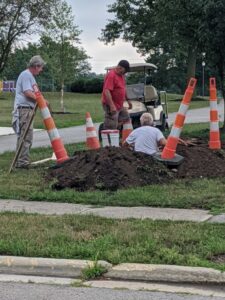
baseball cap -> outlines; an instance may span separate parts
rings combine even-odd
[[[130,69],[130,66],[128,61],[126,60],[121,60],[118,64],[118,66],[120,66],[124,68],[127,73]]]

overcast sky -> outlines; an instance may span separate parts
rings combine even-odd
[[[91,58],[89,61],[92,67],[92,71],[98,73],[104,73],[105,66],[113,65],[117,64],[119,60],[126,59],[132,63],[137,62],[143,62],[144,60],[137,52],[135,48],[132,47],[130,43],[126,43],[121,40],[117,41],[114,45],[104,45],[104,43],[99,41],[98,38],[101,34],[101,30],[107,22],[107,20],[112,18],[113,16],[107,12],[107,5],[116,2],[113,0],[65,0],[73,7],[73,14],[75,17],[75,23],[79,28],[82,32],[80,36],[81,42],[83,47]]]

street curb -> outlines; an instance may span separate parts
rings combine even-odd
[[[29,275],[63,277],[68,278],[66,277],[75,278],[82,278],[82,272],[86,269],[95,265],[95,263],[103,267],[107,270],[113,266],[107,262],[103,261],[99,261],[95,262],[87,260],[60,259],[46,258],[33,258],[27,257],[5,256],[0,256],[0,273],[22,275]]]
[[[156,282],[181,283],[199,283],[204,284],[209,283],[220,284],[225,283],[225,273],[211,268],[196,267],[192,267],[169,265],[141,264],[125,263],[114,266],[107,262],[101,260],[96,262],[85,260],[62,259],[25,257],[7,256],[0,256],[0,273],[3,274],[28,275],[60,277],[69,278],[77,278],[82,279],[83,271],[89,267],[91,267],[96,264],[102,266],[107,271],[101,276],[109,281],[111,279],[116,280],[133,281]]]
[[[106,279],[126,280],[143,281],[160,282],[183,283],[211,283],[218,284],[225,283],[225,273],[211,268],[196,267],[192,267],[169,265],[141,264],[136,264],[124,263],[111,268],[108,272],[103,275]]]

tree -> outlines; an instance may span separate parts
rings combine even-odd
[[[116,16],[112,21],[111,19],[102,31],[101,40],[107,43],[114,42],[117,38],[121,37],[126,41],[132,42],[133,46],[137,47],[140,53],[151,56],[156,53],[170,57],[165,68],[174,67],[181,58],[187,63],[187,79],[195,75],[195,69],[197,54],[201,50],[202,46],[200,37],[202,30],[202,21],[204,17],[203,7],[207,1],[203,0],[196,1],[194,0],[173,0],[169,1],[165,0],[118,0],[108,8],[108,12],[112,13]]]
[[[54,7],[58,6],[58,0],[1,0],[0,5],[0,74],[4,69],[6,64],[10,53],[17,40],[26,34],[30,35],[37,32],[41,27],[45,25],[50,21]]]
[[[45,36],[41,37],[39,45],[39,51],[43,56],[47,63],[48,70],[51,77],[55,80],[57,85],[61,90],[66,85],[71,84],[78,75],[83,75],[89,72],[90,67],[87,61],[88,57],[83,49],[74,46],[68,41],[64,42],[63,49],[63,55],[64,53],[63,59],[61,56],[62,44],[55,41],[51,39],[53,38]],[[61,65],[63,60],[63,66]]]
[[[202,35],[202,39],[204,42],[207,50],[206,52],[207,58],[206,56],[207,63],[211,66],[214,72],[210,74],[214,77],[217,69],[219,75],[220,83],[220,88],[222,92],[223,98],[225,100],[225,39],[224,35],[225,31],[225,22],[224,18],[225,10],[225,2],[222,0],[209,0],[205,9],[205,13],[204,34]],[[225,132],[225,121],[224,120],[223,128]],[[225,120],[225,110],[224,108],[224,119]]]
[[[69,81],[73,77],[77,70],[88,57],[83,49],[80,49],[74,45],[79,43],[79,36],[81,32],[75,24],[74,26],[74,18],[71,7],[63,0],[56,8],[51,22],[46,26],[46,30],[42,36],[42,47],[45,43],[48,55],[47,60],[52,62],[50,63],[54,69],[54,74],[60,82],[61,90],[61,110],[64,111],[64,92],[65,80]],[[85,67],[87,67],[87,62]]]
[[[16,80],[22,70],[23,70],[27,67],[27,63],[32,56],[39,54],[42,56],[47,63],[43,71],[37,78],[38,84],[39,82],[42,91],[44,87],[49,88],[51,85],[51,90],[55,88],[60,90],[61,83],[57,68],[58,68],[58,48],[61,46],[47,37],[42,37],[38,43],[28,43],[28,45],[21,48],[15,48],[13,52],[9,55],[9,62],[6,66],[2,74],[4,79],[8,80],[12,79]],[[69,86],[75,80],[77,76],[81,76],[89,73],[90,66],[86,60],[86,55],[83,50],[75,47],[71,45],[68,45],[68,50],[67,59],[69,63],[65,70],[65,84]]]

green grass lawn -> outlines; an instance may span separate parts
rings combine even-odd
[[[123,263],[145,263],[160,264],[181,265],[205,267],[213,267],[221,270],[225,270],[225,265],[216,261],[216,256],[225,253],[225,224],[214,224],[204,223],[198,224],[190,222],[153,221],[149,220],[115,220],[102,218],[94,216],[74,216],[70,215],[58,216],[45,216],[19,213],[0,213],[0,255],[7,255],[38,257],[65,258],[99,260],[105,260],[114,264]]]
[[[57,128],[61,128],[85,124],[85,114],[88,110],[91,115],[94,122],[102,122],[103,118],[103,112],[101,104],[101,94],[87,94],[69,93],[65,93],[65,97],[64,101],[65,107],[67,114],[52,114],[55,121]],[[5,93],[0,94],[0,126],[11,126],[11,113],[13,109],[14,94],[9,93],[5,92]],[[60,93],[55,92],[49,93],[44,93],[45,98],[50,102],[53,112],[60,112]],[[168,94],[168,108],[169,112],[174,112],[178,110],[182,96],[175,94]],[[209,105],[207,99],[202,98],[198,98],[192,102],[189,108],[197,108],[204,107]],[[38,111],[35,118],[34,125],[35,128],[44,128],[42,118],[40,112]]]
[[[66,114],[53,114],[53,117],[58,128],[61,128],[85,124],[85,114],[88,110],[90,112],[94,123],[102,121],[103,117],[103,113],[101,105],[101,94],[87,94],[69,93],[65,93],[64,101],[65,105]],[[0,126],[11,126],[11,114],[13,106],[14,98],[12,94],[6,92],[0,96]],[[50,102],[53,112],[60,112],[60,93],[44,93],[45,98]],[[34,124],[34,128],[44,128],[44,127],[40,111],[38,111],[35,117]]]
[[[176,94],[168,94],[168,109],[169,113],[173,112],[177,112],[179,108],[182,99],[182,95]],[[195,109],[209,106],[209,104],[208,97],[196,97],[194,98],[193,98],[190,104],[189,110],[190,109]]]
[[[8,152],[0,156],[0,198],[11,199],[19,199],[45,201],[52,201],[89,204],[97,205],[128,206],[148,206],[163,207],[186,208],[198,208],[207,209],[214,213],[225,212],[225,178],[210,179],[176,180],[169,184],[147,186],[139,188],[135,188],[124,190],[119,190],[116,192],[100,191],[78,192],[72,189],[67,189],[59,191],[52,190],[51,185],[54,183],[46,181],[45,176],[48,167],[51,163],[40,165],[36,168],[28,170],[16,170],[9,175],[8,170],[14,154]],[[194,125],[186,125],[182,134],[188,136],[207,137],[208,133],[207,124]],[[52,155],[52,148],[41,148],[39,149],[32,149],[31,154],[32,161],[43,159]],[[76,151],[84,148],[84,144],[78,144],[74,145],[65,145],[70,156]]]
[[[11,255],[20,256],[100,260],[105,260],[113,264],[124,263],[142,263],[163,264],[206,267],[210,267],[225,271],[225,263],[219,260],[220,255],[225,255],[225,224],[140,220],[131,219],[127,220],[115,220],[92,216],[67,215],[61,216],[46,216],[34,214],[14,213],[0,213],[0,255]],[[132,189],[122,190],[115,192],[77,192],[71,189],[55,191],[51,188],[52,182],[47,181],[45,175],[49,166],[54,163],[50,162],[28,170],[16,170],[10,174],[7,173],[14,154],[13,152],[6,152],[0,156],[0,198],[34,200],[47,201],[92,204],[98,206],[147,206],[185,208],[199,208],[208,209],[214,213],[225,212],[225,179],[176,180],[170,184],[164,185],[155,185]],[[182,136],[207,138],[209,132],[207,124],[185,125]],[[31,157],[34,161],[52,156],[52,148],[31,149]],[[65,145],[70,156],[76,151],[86,148],[84,144]]]

